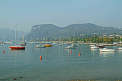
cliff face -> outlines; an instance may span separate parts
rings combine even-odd
[[[51,24],[45,24],[37,25],[33,26],[31,32],[28,34],[27,39],[31,40],[34,39],[39,39],[39,40],[48,38],[51,39],[62,38],[66,38],[76,36],[80,36],[84,34],[85,36],[85,34],[89,35],[93,35],[95,33],[99,35],[102,34],[100,35],[104,34],[108,34],[121,33],[121,31],[119,29],[111,27],[107,27],[99,26],[94,24],[88,23],[84,24],[75,24],[69,25],[65,27],[59,27],[55,25]]]

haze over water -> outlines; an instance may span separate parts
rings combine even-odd
[[[122,78],[122,69],[121,71],[122,65],[122,53],[121,51],[117,51],[114,53],[104,53],[100,54],[99,51],[100,50],[90,50],[90,47],[87,45],[80,45],[75,49],[64,49],[65,45],[63,46],[55,46],[47,48],[35,48],[35,45],[33,44],[28,44],[26,50],[22,50],[10,51],[12,50],[8,49],[8,45],[2,46],[0,48],[0,81],[13,81],[16,77],[16,81],[57,81],[84,80],[121,80]],[[40,56],[42,56],[42,60],[40,60]],[[117,48],[115,47],[111,47],[115,49]],[[80,52],[80,56],[79,54]]]

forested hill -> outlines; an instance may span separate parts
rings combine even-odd
[[[46,38],[52,39],[55,38],[65,38],[77,36],[87,35],[91,35],[95,33],[95,34],[99,35],[106,34],[114,34],[114,33],[118,34],[122,33],[122,31],[120,29],[112,27],[105,27],[94,24],[88,23],[84,23],[86,24],[73,24],[63,27],[59,27],[53,24],[43,24],[32,26],[32,28],[30,32],[27,37],[27,39],[31,39],[29,40],[36,39],[40,39],[38,40]]]

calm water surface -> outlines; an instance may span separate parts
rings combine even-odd
[[[36,47],[32,44],[28,44],[26,50],[12,51],[9,48],[8,50],[8,45],[2,46],[0,46],[0,81],[15,81],[13,80],[20,81],[61,81],[80,80],[122,80],[122,51],[117,51],[114,53],[104,53],[100,54],[99,51],[100,50],[90,50],[89,46],[87,45],[81,45],[75,49],[64,49],[65,46],[55,46],[47,48],[34,48]],[[40,60],[40,56],[42,56],[42,60]],[[112,47],[115,48],[117,47]]]

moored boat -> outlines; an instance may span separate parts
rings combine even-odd
[[[97,45],[97,47],[102,48],[106,47],[103,45]]]
[[[65,47],[65,49],[74,49],[74,47],[72,46],[69,46]]]
[[[104,49],[100,49],[100,52],[115,52],[115,50],[114,49],[102,48]]]
[[[45,48],[45,46],[43,45],[39,45],[41,44],[34,46],[37,48]]]
[[[13,46],[8,47],[12,50],[24,50],[25,48],[25,46],[17,45]]]
[[[45,44],[44,47],[52,47],[52,44]]]
[[[90,45],[90,48],[93,49],[97,49],[99,48],[95,45]]]
[[[72,45],[70,45],[64,48],[67,49],[75,49],[76,48],[73,43]]]
[[[96,46],[92,46],[91,49],[98,49],[98,47]]]

